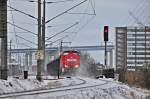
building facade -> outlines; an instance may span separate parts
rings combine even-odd
[[[139,67],[144,65],[146,63],[150,63],[150,27],[116,27],[116,68],[119,69],[123,69],[134,70]]]

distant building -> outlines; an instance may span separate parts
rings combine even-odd
[[[119,69],[123,69],[134,70],[137,68],[135,67],[143,66],[143,64],[148,63],[150,63],[150,27],[116,27],[116,68]]]

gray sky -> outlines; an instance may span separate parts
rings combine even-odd
[[[133,12],[134,15],[139,18],[139,20],[145,24],[149,24],[149,20],[150,16],[148,12],[150,8],[149,3],[150,5],[150,0],[90,0],[88,1],[65,14],[53,20],[46,25],[46,36],[49,37],[59,32],[72,25],[76,22],[79,22],[79,24],[73,27],[66,31],[67,32],[74,32],[72,33],[63,33],[51,39],[51,41],[54,41],[66,35],[68,35],[69,36],[63,40],[66,41],[72,41],[72,46],[77,45],[100,45],[103,40],[103,26],[107,24],[110,28],[109,37],[109,42],[115,42],[115,38],[114,27],[121,26],[129,26],[136,25],[134,19],[129,15],[129,11]],[[19,13],[15,11],[9,11],[8,14],[9,22],[13,23],[13,22],[21,27],[34,32],[37,33],[37,22],[36,20],[24,15]],[[46,7],[46,20],[50,19],[64,11],[79,3],[84,0],[72,0],[74,1],[70,1],[63,3],[47,4]],[[32,3],[27,0],[8,0],[8,4],[13,7],[19,10],[23,11],[36,17],[37,17],[37,3]],[[14,27],[8,24],[9,28],[9,41],[11,38],[16,46],[16,42],[21,43],[25,43],[30,46],[36,47],[36,46],[17,37],[17,40],[15,36],[15,31],[17,35],[25,38],[36,43],[37,41],[37,36],[34,35],[29,33],[23,33],[24,31]],[[98,51],[96,52],[91,52],[94,57],[99,61],[103,63],[103,58],[99,58],[103,56],[103,52]],[[93,8],[95,9],[96,15],[96,16],[92,15],[74,14],[68,14],[71,13],[85,13],[92,14],[94,13]],[[25,48],[26,46],[19,45],[18,48]],[[63,1],[61,0],[45,0],[48,1]],[[59,41],[53,45],[54,46],[58,45]],[[52,26],[53,27],[48,27],[48,26]],[[22,33],[18,33],[18,32],[22,32]],[[69,44],[64,44],[67,45]]]

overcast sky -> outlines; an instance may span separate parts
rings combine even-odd
[[[84,3],[65,14],[57,18],[46,24],[46,37],[49,37],[69,27],[77,22],[79,22],[80,23],[71,28],[66,31],[68,33],[62,33],[51,39],[50,40],[50,41],[54,41],[67,35],[69,36],[64,39],[64,41],[70,41],[72,42],[71,46],[78,45],[99,45],[104,42],[103,41],[103,26],[107,24],[110,28],[109,35],[109,42],[112,42],[114,45],[115,39],[115,35],[114,28],[118,26],[131,26],[136,25],[134,18],[129,15],[129,11],[131,11],[139,20],[145,24],[149,24],[150,23],[149,19],[150,17],[149,12],[148,12],[150,8],[149,3],[150,5],[150,0],[89,0]],[[37,20],[34,19],[24,15],[15,11],[9,11],[8,14],[8,21],[12,23],[14,23],[26,29],[36,33],[37,35]],[[48,20],[63,12],[77,4],[83,1],[84,0],[73,0],[66,2],[58,3],[46,4],[46,20]],[[20,43],[24,43],[29,46],[36,47],[35,45],[28,42],[18,37],[16,39],[15,35],[17,35],[23,37],[28,40],[32,41],[37,44],[37,36],[30,33],[24,33],[25,31],[19,29],[12,26],[13,25],[8,25],[9,27],[9,40],[11,39],[13,43],[13,44]],[[37,17],[37,3],[29,2],[29,0],[8,0],[8,4],[13,7],[17,9]],[[97,61],[99,61],[103,63],[103,58],[99,58],[104,56],[103,55],[103,51],[97,51],[96,53],[92,51],[92,54]],[[46,0],[47,2],[50,1],[54,2],[55,1],[65,1],[63,0]],[[17,46],[19,47],[17,48],[23,48],[27,47],[22,45]],[[86,15],[84,14],[71,14],[74,13],[87,13]],[[57,42],[52,46],[57,46],[59,42]],[[69,43],[64,45],[69,46]],[[95,10],[95,15],[93,15]],[[22,32],[23,33],[18,33],[18,32]],[[99,53],[101,54],[96,54]]]

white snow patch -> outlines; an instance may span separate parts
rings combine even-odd
[[[28,80],[20,79],[10,78],[6,81],[4,80],[0,80],[0,94],[6,93],[17,92],[28,90],[42,89],[53,88],[58,87],[56,88],[64,89],[59,87],[64,86],[66,86],[71,85],[70,90],[53,92],[49,93],[40,94],[25,96],[19,96],[14,98],[17,99],[145,99],[145,97],[149,95],[150,91],[136,88],[132,88],[127,85],[121,83],[113,80],[114,79],[100,79],[82,78],[82,79],[86,80],[87,83],[84,85],[78,86],[79,88],[83,87],[85,87],[81,89],[72,89],[77,87],[72,85],[81,83],[82,81],[76,78],[68,78],[56,80],[45,80],[42,82],[38,82],[37,80],[33,79],[26,79]],[[92,86],[94,85],[101,85],[99,86],[89,87],[86,86]],[[8,98],[11,99],[15,99],[13,98]],[[84,88],[86,87],[88,88]],[[53,90],[55,90],[54,88]]]

